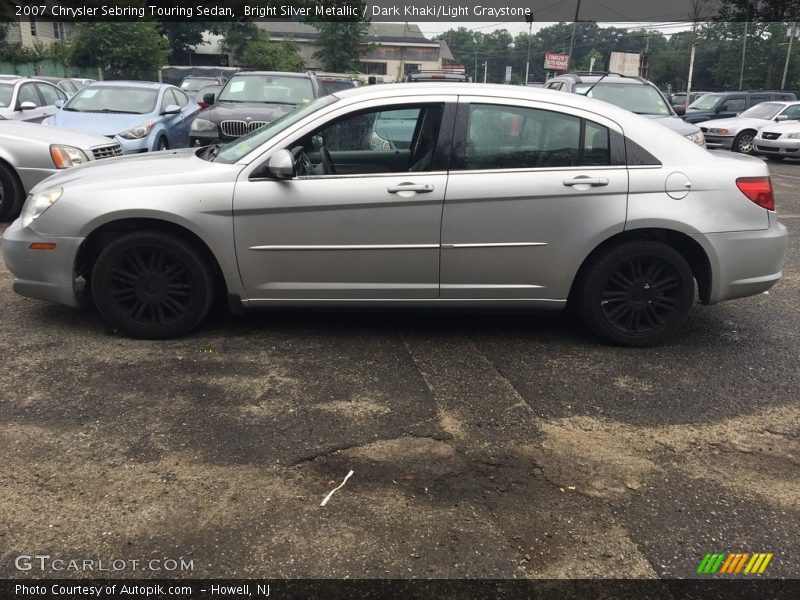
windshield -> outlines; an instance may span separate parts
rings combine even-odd
[[[775,103],[765,102],[756,105],[745,111],[740,114],[739,117],[743,117],[768,120],[774,118],[780,110],[784,108],[784,105]]]
[[[4,108],[9,106],[11,101],[13,90],[13,85],[7,84],[0,84],[0,108]]]
[[[688,108],[692,109],[707,110],[713,108],[717,103],[722,96],[717,94],[707,94],[702,96],[690,104]]]
[[[65,106],[63,110],[82,112],[101,112],[139,114],[148,114],[154,111],[158,93],[158,89],[146,89],[134,87],[105,87],[96,85],[87,88],[83,88],[74,95]]]
[[[221,93],[218,101],[267,103],[280,104],[291,104],[295,105],[309,103],[314,97],[313,88],[310,78],[304,77],[292,77],[269,75],[244,75],[232,77]]]
[[[181,89],[188,92],[196,92],[205,86],[207,86],[214,83],[216,81],[212,78],[192,78],[190,77],[185,79],[181,82],[180,87]]]
[[[584,94],[591,89],[587,96],[611,103],[625,109],[638,114],[671,116],[672,112],[658,91],[650,85],[642,85],[605,82],[601,81],[595,85],[590,83],[578,84],[574,89],[576,93]]]
[[[331,94],[336,92],[354,88],[356,86],[355,81],[343,79],[338,80],[322,79],[320,82],[326,94]]]
[[[221,147],[216,155],[215,161],[225,163],[233,163],[239,160],[271,138],[305,117],[337,101],[335,96],[330,95],[321,98],[295,111],[289,113],[256,130],[245,135],[232,142]]]

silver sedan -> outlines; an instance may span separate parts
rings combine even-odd
[[[283,305],[372,305],[562,309],[571,303],[593,332],[611,343],[638,346],[658,343],[679,330],[698,292],[704,304],[761,293],[781,279],[787,232],[777,219],[767,165],[749,156],[713,154],[657,123],[595,99],[516,86],[422,83],[363,87],[323,97],[228,145],[117,159],[79,166],[34,188],[20,216],[4,233],[3,249],[16,293],[78,307],[82,279],[101,314],[116,328],[138,338],[165,338],[185,334],[203,322],[215,293],[225,294],[232,310]],[[376,134],[390,144],[372,144]]]
[[[84,134],[68,130],[55,128],[47,128],[39,124],[13,121],[0,121],[0,221],[17,218],[28,190],[44,179],[63,169],[98,159],[121,155],[121,146],[105,137]]]

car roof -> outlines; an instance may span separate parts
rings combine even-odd
[[[165,83],[129,80],[105,80],[103,81],[96,81],[90,85],[94,87],[137,87],[155,89],[159,89],[163,87],[176,87]]]
[[[652,85],[649,81],[637,76],[625,76],[614,74],[603,75],[602,73],[597,75],[567,74],[561,75],[553,79],[566,78],[570,79],[577,83],[592,83],[601,82],[608,82],[637,85]]]
[[[263,76],[267,75],[272,76],[280,76],[302,78],[312,78],[314,75],[307,73],[286,72],[276,71],[240,71],[231,76],[231,78],[241,76]]]
[[[342,99],[359,98],[363,100],[396,98],[410,95],[411,102],[416,97],[428,95],[469,95],[518,100],[531,100],[583,109],[600,114],[600,110],[610,118],[628,119],[633,113],[612,104],[578,94],[554,94],[552,90],[534,87],[462,82],[422,81],[423,82],[383,84],[362,86],[336,92],[332,95]]]

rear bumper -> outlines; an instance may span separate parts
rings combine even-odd
[[[777,219],[774,213],[770,213],[770,227],[764,230],[707,234],[703,235],[704,241],[711,246],[709,254],[711,258],[713,277],[709,305],[722,301],[759,294],[771,288],[782,276],[787,244],[787,230]]]
[[[12,276],[13,291],[23,296],[49,301],[73,307],[79,307],[78,299],[75,289],[74,267],[76,255],[84,238],[54,238],[41,236],[28,227],[21,227],[21,221],[17,220],[7,227],[3,235],[2,242],[3,255],[6,265]],[[37,242],[54,243],[56,248],[48,250],[31,250],[30,245]]]

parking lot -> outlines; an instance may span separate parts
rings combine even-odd
[[[0,514],[0,576],[87,576],[86,572],[17,571],[14,557],[39,553],[66,559],[190,559],[193,569],[173,572],[124,569],[118,576],[374,578],[691,577],[706,552],[768,552],[776,554],[764,577],[800,577],[800,422],[798,349],[800,345],[800,163],[771,164],[779,213],[792,236],[783,280],[768,293],[711,307],[695,306],[680,337],[652,350],[603,346],[566,316],[513,313],[358,311],[268,311],[234,318],[219,310],[196,334],[170,342],[144,342],[116,336],[92,310],[77,311],[14,295],[5,266],[0,266],[0,305],[3,309],[0,373]],[[352,478],[322,507],[319,502],[353,470]]]

